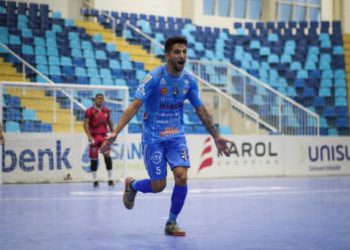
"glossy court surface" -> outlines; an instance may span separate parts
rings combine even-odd
[[[123,190],[123,183],[117,183],[115,187],[108,187],[106,183],[100,183],[100,187],[94,189],[91,183],[17,185],[0,185],[0,250],[27,249],[168,249],[231,249],[302,250],[326,249],[335,250],[350,249],[350,177],[316,177],[310,178],[227,179],[189,180],[189,193],[182,213],[178,219],[178,224],[187,231],[187,237],[173,237],[164,235],[164,227],[168,213],[173,182],[169,182],[166,190],[159,194],[137,194],[135,206],[131,211],[124,209],[121,199]]]

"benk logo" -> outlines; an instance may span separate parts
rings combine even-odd
[[[8,149],[6,150],[4,144],[2,151],[2,171],[6,173],[13,172],[19,165],[20,169],[26,172],[32,172],[37,168],[38,171],[43,171],[45,166],[49,165],[49,170],[60,170],[64,167],[68,169],[73,169],[68,159],[69,154],[71,149],[67,148],[62,149],[61,141],[57,139],[55,151],[48,148],[43,149],[39,149],[35,152],[34,150],[29,149],[25,149],[17,155],[15,151]]]

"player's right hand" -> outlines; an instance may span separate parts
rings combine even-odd
[[[113,133],[110,136],[106,137],[106,139],[100,148],[100,152],[103,154],[105,154],[109,152],[110,150],[111,145],[112,145],[117,138],[117,134]]]
[[[95,143],[93,138],[92,137],[89,137],[88,141],[89,139],[89,144],[91,145],[95,145],[93,144]]]

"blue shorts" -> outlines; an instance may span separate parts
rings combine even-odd
[[[176,137],[159,143],[149,144],[142,144],[142,150],[144,162],[149,176],[151,180],[161,180],[166,178],[167,174],[167,162],[171,169],[178,167],[190,167],[188,148],[184,137]]]

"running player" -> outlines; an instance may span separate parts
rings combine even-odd
[[[114,141],[125,126],[135,115],[144,103],[145,105],[144,122],[144,126],[142,138],[142,151],[145,164],[150,179],[136,180],[130,177],[126,178],[125,183],[125,191],[123,197],[124,206],[128,209],[133,209],[135,197],[138,191],[145,193],[155,193],[160,192],[166,187],[167,163],[168,163],[174,175],[175,183],[171,198],[171,204],[169,216],[165,228],[165,234],[175,236],[185,236],[185,231],[180,228],[176,221],[179,214],[184,204],[188,190],[187,185],[187,171],[190,166],[188,150],[184,133],[183,112],[183,106],[185,99],[188,99],[194,107],[198,116],[208,131],[214,139],[218,150],[220,154],[224,154],[228,156],[230,152],[227,145],[228,141],[220,135],[215,127],[211,117],[200,98],[197,83],[193,77],[184,69],[187,56],[187,39],[180,37],[172,37],[167,40],[165,44],[165,56],[167,61],[165,65],[158,67],[145,76],[138,88],[135,95],[135,99],[124,112],[118,124],[101,148],[101,152],[108,152],[110,145]]]
[[[103,94],[98,93],[100,94],[96,94],[94,101],[94,106],[87,109],[85,115],[84,125],[84,129],[88,137],[89,143],[89,156],[91,160],[90,168],[92,173],[93,179],[93,183],[94,187],[98,187],[99,184],[97,180],[98,158],[98,151],[107,136],[108,128],[111,132],[113,129],[113,124],[110,117],[110,110],[103,106],[104,98]],[[112,179],[112,162],[109,151],[105,153],[103,153],[109,180],[107,184],[113,187],[114,183]]]

